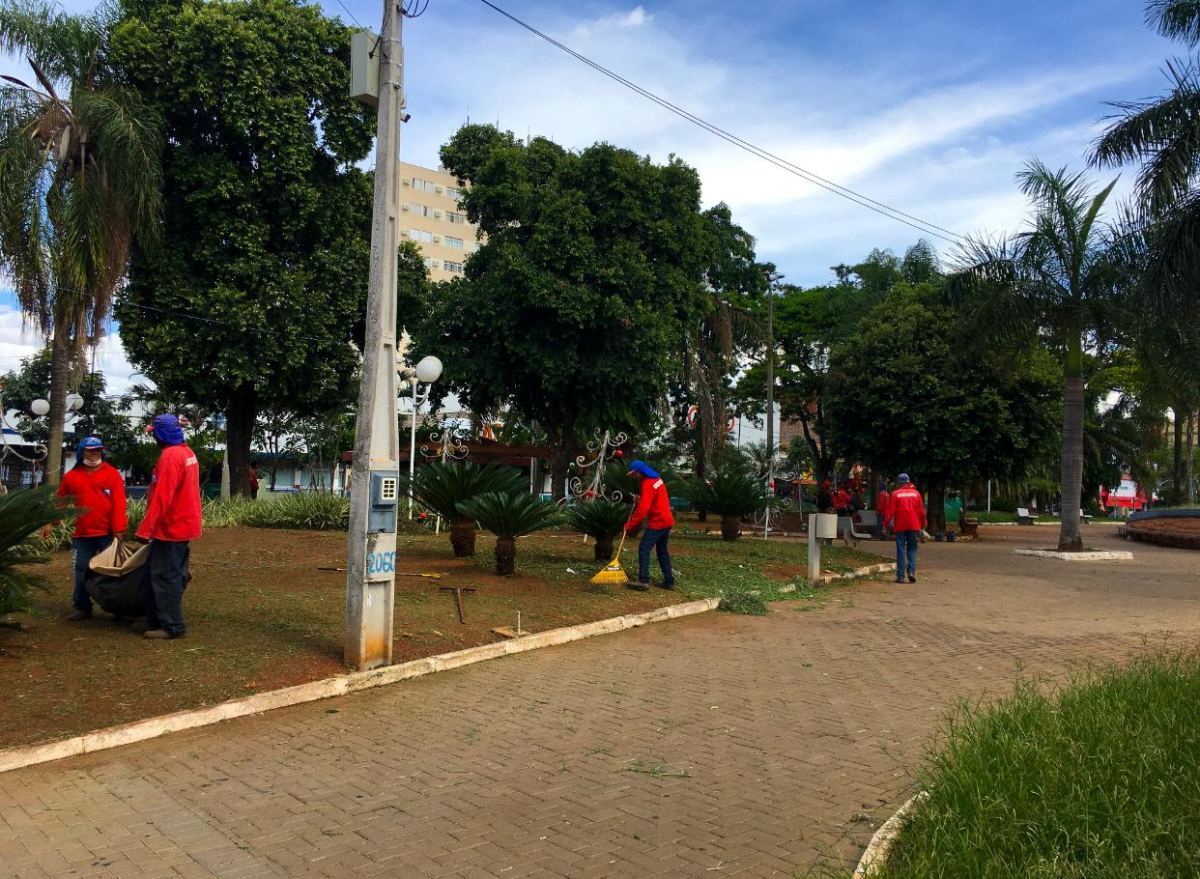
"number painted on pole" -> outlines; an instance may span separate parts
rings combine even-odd
[[[369,575],[394,573],[396,552],[394,551],[370,553],[367,559],[367,574]]]

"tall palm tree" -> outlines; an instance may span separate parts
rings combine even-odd
[[[1121,262],[1115,255],[1114,230],[1098,218],[1117,181],[1094,193],[1081,174],[1069,174],[1065,168],[1054,172],[1035,159],[1017,176],[1023,192],[1032,201],[1033,213],[1028,229],[1000,243],[969,239],[959,256],[963,266],[951,277],[950,290],[957,297],[984,297],[983,304],[997,319],[989,321],[991,333],[1026,332],[1032,326],[1063,352],[1063,395],[1064,401],[1061,460],[1062,521],[1058,549],[1073,552],[1083,548],[1079,527],[1083,462],[1084,396],[1084,341],[1108,323],[1108,314],[1123,275]]]
[[[57,483],[61,465],[66,393],[73,361],[81,363],[84,348],[101,338],[115,293],[122,281],[134,243],[153,241],[160,209],[160,126],[136,93],[110,82],[101,62],[107,25],[100,18],[69,15],[40,0],[0,0],[0,51],[23,55],[31,70],[29,81],[4,75],[0,84],[0,267],[12,277],[23,313],[45,336],[52,336],[48,480]]]

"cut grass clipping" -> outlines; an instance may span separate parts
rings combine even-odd
[[[1055,694],[1033,681],[1020,681],[1011,697],[988,708],[962,706],[951,716],[942,748],[928,758],[921,785],[929,794],[902,828],[891,862],[873,876],[883,879],[974,876],[983,879],[1165,879],[1200,875],[1200,651],[1139,657],[1126,666],[1084,671]]]

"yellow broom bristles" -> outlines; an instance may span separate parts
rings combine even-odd
[[[622,534],[621,542],[611,562],[607,565],[589,581],[594,585],[623,585],[629,582],[628,577],[620,564],[619,559],[626,536]]]

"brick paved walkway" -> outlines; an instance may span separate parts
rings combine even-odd
[[[0,877],[523,877],[790,876],[818,862],[850,864],[879,821],[906,797],[922,745],[954,698],[1008,689],[1016,667],[1057,673],[1075,659],[1123,655],[1149,640],[1181,643],[1200,634],[1200,591],[1194,554],[1134,545],[1135,562],[1088,565],[1015,557],[1010,548],[1054,539],[1047,529],[992,530],[1008,540],[925,548],[920,585],[860,584],[838,591],[825,607],[784,602],[765,619],[713,614],[476,666],[338,700],[300,706],[127,748],[0,775]]]

